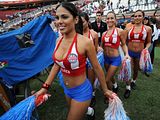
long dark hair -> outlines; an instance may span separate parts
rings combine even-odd
[[[83,23],[81,17],[79,16],[79,12],[74,4],[69,2],[63,2],[59,4],[56,8],[57,11],[57,8],[61,6],[68,10],[72,15],[74,19],[75,18],[78,16],[78,20],[79,19],[77,24],[75,25],[75,29],[77,33],[82,34],[83,34]]]
[[[91,28],[91,23],[90,23],[88,14],[84,12],[81,12],[80,15],[82,17],[88,22],[88,26],[90,30]]]

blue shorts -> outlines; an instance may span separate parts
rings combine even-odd
[[[97,56],[98,61],[102,68],[104,65],[104,56],[103,51],[99,51],[96,56]],[[87,59],[87,68],[92,68],[92,66],[88,58]]]
[[[64,81],[62,87],[63,87],[65,95],[72,99],[73,99],[79,102],[83,102],[89,100],[93,99],[92,98],[92,93],[93,89],[91,84],[89,80],[87,78],[82,84],[73,88],[67,88],[64,83]]]
[[[140,59],[141,52],[135,52],[128,50],[128,53],[131,58],[136,58]]]
[[[104,56],[105,62],[105,64],[116,66],[120,66],[121,64],[121,56],[120,55],[116,57],[112,57]]]

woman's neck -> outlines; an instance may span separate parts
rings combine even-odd
[[[112,30],[116,28],[116,26],[108,26],[108,30]]]
[[[71,40],[72,42],[72,37],[73,39],[76,33],[76,31],[74,31],[67,33],[63,34],[63,38],[66,40]]]
[[[141,23],[137,23],[133,25],[136,27],[138,27],[144,25]]]
[[[84,34],[89,32],[90,29],[87,27],[87,28],[83,30],[83,32]]]

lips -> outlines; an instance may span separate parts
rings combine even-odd
[[[59,26],[59,30],[62,30],[66,28],[63,26]]]

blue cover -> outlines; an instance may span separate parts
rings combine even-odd
[[[52,29],[49,24],[50,24],[52,17],[48,15],[46,15],[38,18],[30,22],[22,28],[6,33],[0,35],[0,63],[1,61],[5,61],[9,64],[7,66],[1,69],[0,70],[0,78],[4,78],[3,79],[8,85],[12,85],[16,84],[33,76],[47,67],[53,63],[52,56],[55,46],[57,37],[55,33]],[[20,48],[20,47],[16,38],[15,35],[24,34],[22,33],[27,33],[31,34],[31,38],[34,42],[34,45],[30,47],[26,48]]]
[[[35,108],[35,96],[31,96],[27,98],[20,102],[16,105],[10,109],[0,117],[0,120],[30,120],[31,118],[32,113]]]

